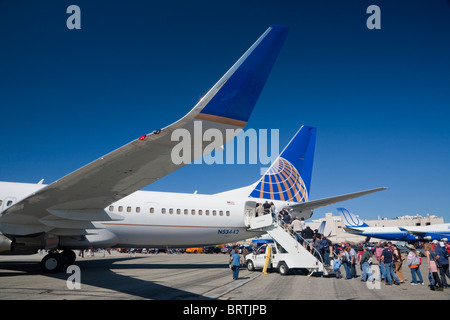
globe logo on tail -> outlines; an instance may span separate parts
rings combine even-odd
[[[283,158],[279,157],[276,162],[272,165],[258,183],[254,190],[250,195],[251,197],[285,201],[304,202],[308,201],[308,193],[305,184],[298,171],[290,162]]]

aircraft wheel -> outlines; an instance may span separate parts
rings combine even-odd
[[[52,253],[47,254],[42,260],[40,264],[41,270],[45,273],[57,273],[63,270],[64,266],[65,266],[64,259],[61,254],[52,252]]]
[[[74,251],[72,250],[64,250],[61,254],[62,257],[64,261],[65,265],[65,266],[69,266],[73,264],[74,263],[76,259],[76,255]]]

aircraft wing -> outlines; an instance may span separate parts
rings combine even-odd
[[[283,26],[271,26],[206,94],[189,113],[173,124],[143,136],[137,139],[46,186],[4,211],[2,215],[3,233],[20,234],[29,234],[39,230],[48,231],[38,227],[45,221],[50,230],[55,223],[43,218],[51,214],[50,220],[55,218],[69,220],[101,221],[120,219],[120,217],[106,213],[103,209],[110,204],[154,182],[186,164],[185,162],[174,161],[174,147],[180,146],[181,136],[179,135],[174,139],[172,134],[176,131],[192,136],[189,145],[191,152],[188,163],[207,153],[231,140],[246,124],[288,32],[288,28]],[[222,141],[202,141],[203,132],[209,129],[219,130],[224,138]],[[195,139],[194,129],[202,129],[200,139]],[[235,135],[225,134],[226,129],[234,129]]]
[[[385,186],[381,188],[371,189],[369,190],[352,193],[347,194],[338,196],[331,197],[318,200],[309,201],[301,203],[296,203],[288,206],[289,209],[294,209],[292,210],[301,212],[304,211],[311,210],[336,203],[348,200],[362,196],[372,193],[387,189]]]
[[[400,230],[404,232],[407,232],[419,238],[419,239],[423,239],[427,237],[432,237],[434,236],[440,238],[446,237],[446,235],[445,234],[433,231],[423,230],[425,231],[411,230],[410,229],[403,227],[399,227]]]
[[[403,227],[398,227],[401,231],[410,233],[418,236],[422,235],[422,236],[426,234],[428,232],[422,231],[411,231]]]

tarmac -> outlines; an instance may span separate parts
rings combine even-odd
[[[38,254],[27,256],[0,256],[0,300],[127,300],[230,301],[238,303],[244,301],[264,304],[272,301],[303,300],[423,300],[450,300],[450,289],[446,289],[442,292],[432,291],[428,288],[427,266],[422,264],[421,270],[426,286],[410,286],[411,273],[404,262],[403,269],[407,283],[389,286],[379,282],[373,284],[361,281],[361,273],[358,269],[358,278],[348,280],[337,279],[333,276],[320,276],[292,275],[282,276],[275,272],[264,274],[260,271],[250,272],[245,267],[241,269],[238,280],[232,280],[232,273],[228,266],[228,254],[137,254],[131,257],[126,253],[112,252],[103,257],[101,252],[92,257],[78,257],[75,263],[75,271],[55,274],[42,274],[39,263],[43,256]],[[185,312],[195,312],[194,308]],[[340,272],[345,273],[342,266]]]

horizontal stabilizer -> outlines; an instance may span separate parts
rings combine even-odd
[[[343,228],[345,232],[353,234],[361,234],[359,233],[363,232],[363,230],[355,228],[345,227]]]
[[[323,199],[310,201],[303,203],[299,203],[291,205],[288,205],[288,208],[292,209],[295,211],[300,211],[311,210],[322,207],[330,205],[336,203],[348,200],[380,191],[387,189],[385,186],[381,188],[371,189],[369,190],[342,195]]]

